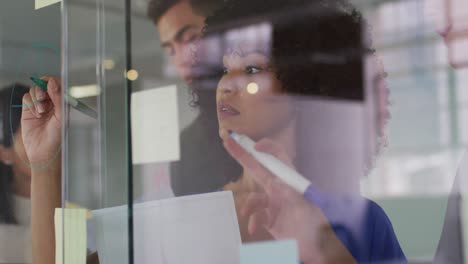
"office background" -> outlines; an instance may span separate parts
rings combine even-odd
[[[443,222],[447,196],[450,192],[459,162],[468,144],[468,69],[454,71],[449,64],[446,46],[434,30],[434,22],[425,14],[425,0],[354,0],[368,20],[373,43],[384,66],[389,93],[391,117],[387,127],[388,144],[369,175],[362,178],[361,191],[381,204],[390,217],[403,249],[412,263],[429,263],[435,251]],[[34,12],[33,1],[3,1],[0,10],[0,86],[16,81],[28,83],[27,77],[30,72],[60,74],[60,56],[49,49],[36,48],[38,43],[47,43],[48,48],[68,45],[67,66],[63,73],[67,75],[70,93],[99,110],[99,120],[93,120],[70,109],[68,137],[64,145],[67,152],[67,194],[70,201],[92,209],[125,204],[128,193],[125,120],[125,48],[124,9],[122,1],[78,0],[69,2],[62,10],[59,4]],[[146,16],[146,0],[132,1],[132,47],[133,68],[139,73],[133,84],[134,92],[174,83],[184,87],[159,47],[157,30]],[[171,197],[172,193],[168,184],[168,163],[134,165],[134,198],[142,200]],[[186,127],[198,114],[189,105],[191,95],[183,90],[179,93],[180,129]],[[382,84],[368,81],[366,89],[374,94],[371,104],[383,114],[386,104],[377,91]],[[468,6],[461,0],[453,0],[455,8],[449,14],[468,18]],[[376,131],[382,128],[381,118],[376,114],[367,130]],[[61,27],[64,11],[68,22],[65,29]],[[375,76],[365,76],[372,81]],[[66,38],[60,32],[66,32]]]

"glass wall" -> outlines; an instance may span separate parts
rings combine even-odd
[[[144,0],[124,1],[102,0],[66,0],[39,8],[31,1],[10,1],[0,4],[0,100],[1,132],[0,159],[0,263],[33,263],[48,263],[53,253],[57,263],[87,262],[92,263],[277,263],[465,263],[466,249],[466,156],[468,113],[468,4],[461,0],[325,0],[273,0],[266,3],[260,0]]]
[[[8,1],[0,3],[0,64],[1,136],[0,203],[0,263],[31,263],[32,259],[31,226],[31,168],[39,169],[40,168],[30,163],[24,151],[24,146],[21,133],[22,99],[24,93],[28,91],[31,84],[30,77],[41,76],[47,74],[60,76],[61,64],[61,15],[60,6],[56,5],[49,8],[36,11],[33,1]],[[60,160],[60,156],[55,149],[48,162]]]
[[[92,209],[92,216],[87,222],[87,250],[93,258],[99,247],[104,247],[117,253],[99,256],[103,263],[128,263],[129,255],[129,209],[128,205],[129,185],[128,161],[127,102],[125,74],[126,70],[125,9],[124,2],[112,1],[72,1],[63,3],[63,41],[62,46],[64,51],[63,80],[65,92],[96,112],[94,116],[81,108],[69,107],[65,117],[64,150],[63,156],[65,167],[63,171],[65,207]],[[109,237],[98,236],[97,233],[108,235]]]

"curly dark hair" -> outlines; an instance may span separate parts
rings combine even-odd
[[[229,30],[265,23],[271,26],[272,32],[269,44],[269,53],[272,69],[282,85],[283,93],[304,97],[311,96],[358,101],[364,100],[364,57],[375,52],[370,47],[370,38],[364,35],[367,24],[361,14],[346,0],[271,0],[267,2],[260,0],[228,0],[223,7],[207,18],[204,30],[204,41],[214,37],[222,48],[233,45],[222,36]],[[209,63],[203,62],[205,54],[199,52],[195,55],[201,69],[196,69],[197,79],[192,86],[194,95],[194,103],[202,108],[215,104],[202,96],[201,90],[216,87],[222,72],[222,56]],[[299,155],[298,168],[301,172],[301,163],[306,163],[311,150],[303,145],[298,147]],[[311,132],[301,126],[301,122],[308,122],[307,117],[301,117],[298,127],[302,134]],[[212,58],[215,51],[209,51]]]
[[[0,89],[0,106],[1,144],[6,147],[12,147],[14,134],[17,132],[20,126],[22,110],[22,107],[11,107],[14,105],[22,105],[22,96],[30,90],[27,86],[20,84],[13,84]],[[11,186],[13,179],[13,172],[11,166],[9,166],[0,162],[0,223],[5,223],[12,224],[16,223],[12,201],[11,197],[12,193]]]
[[[225,5],[206,20],[205,37],[221,34],[227,30],[264,22],[270,23],[273,29],[271,43],[271,59],[277,78],[281,81],[285,93],[304,95],[311,95],[354,100],[363,100],[364,96],[363,87],[363,55],[373,51],[363,43],[363,25],[365,24],[361,15],[351,4],[344,0],[330,0],[326,1],[308,0],[274,0],[266,2],[258,0],[228,0]],[[212,70],[210,77],[219,77],[220,69],[215,74]],[[200,97],[197,93],[197,85],[195,85],[195,96]],[[200,104],[200,98],[196,98],[196,103]]]

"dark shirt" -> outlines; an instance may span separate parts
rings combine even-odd
[[[309,186],[304,195],[306,199],[320,208],[329,221],[336,235],[352,255],[357,263],[374,264],[406,264],[407,260],[400,246],[390,221],[383,209],[374,202],[365,198],[358,196],[346,196],[326,195],[320,192],[311,186]]]
[[[204,106],[200,114],[187,128],[182,131],[180,138],[181,154],[180,161],[171,163],[170,167],[171,181],[171,186],[175,196],[180,196],[212,192],[222,187],[226,184],[240,176],[241,172],[241,167],[226,151],[219,136],[219,129],[217,119],[215,93],[212,91],[202,91],[198,93],[205,101],[212,102],[212,105]]]

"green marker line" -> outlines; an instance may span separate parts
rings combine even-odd
[[[38,101],[40,100],[33,102],[32,103],[17,105],[11,105],[12,108],[21,108],[26,106],[29,107],[40,103],[43,101]]]

